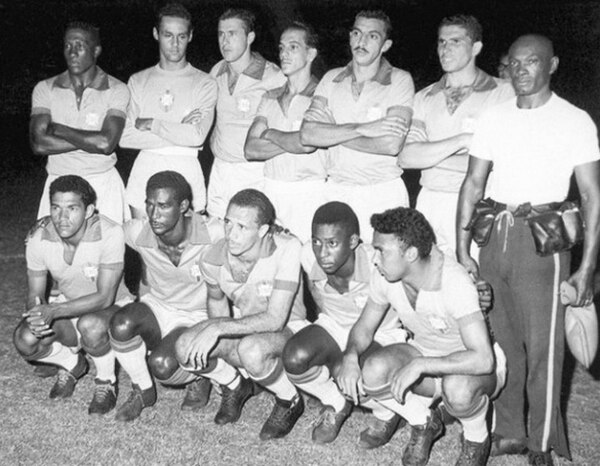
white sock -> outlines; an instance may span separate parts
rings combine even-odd
[[[374,417],[382,421],[386,422],[390,420],[394,416],[394,412],[377,401],[371,398],[367,398],[365,401],[361,401],[360,405],[365,408],[372,410]]]
[[[488,397],[485,397],[485,401],[480,410],[472,416],[466,419],[458,418],[463,427],[463,434],[465,439],[474,442],[482,443],[488,437],[488,432],[486,419],[489,405],[489,401]]]
[[[282,400],[291,401],[298,393],[296,388],[288,378],[280,362],[276,362],[270,372],[265,377],[257,378],[252,377],[255,381],[273,393],[277,397]]]
[[[322,366],[318,376],[309,382],[297,383],[296,386],[300,389],[318,398],[322,403],[333,407],[336,412],[340,412],[344,408],[346,401],[345,397],[341,393],[338,387],[331,377],[329,369],[325,366]]]
[[[96,368],[96,379],[105,381],[109,381],[114,384],[116,382],[115,369],[115,361],[116,359],[114,351],[111,349],[109,352],[102,356],[91,356],[91,360],[92,359]]]
[[[50,354],[36,361],[39,362],[54,364],[59,366],[69,371],[73,370],[76,366],[79,359],[78,353],[74,353],[70,348],[65,346],[59,342],[53,342],[51,348]]]
[[[239,386],[241,379],[239,372],[232,366],[219,357],[214,368],[214,369],[209,372],[198,374],[209,379],[213,380],[219,384],[225,386],[230,389],[233,390]]]
[[[141,338],[141,345],[131,351],[123,352],[115,351],[116,358],[120,364],[130,377],[131,382],[139,386],[142,391],[150,388],[154,385],[146,361],[147,347]]]
[[[408,391],[405,396],[405,403],[401,404],[393,398],[382,400],[378,400],[382,405],[405,418],[409,424],[414,426],[426,424],[431,411],[429,407],[431,403],[432,399],[414,394],[415,393]]]

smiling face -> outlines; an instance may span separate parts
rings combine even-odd
[[[359,242],[358,235],[349,233],[343,225],[339,224],[313,224],[312,231],[312,250],[319,265],[327,275],[334,275],[345,267],[350,261]]]
[[[191,25],[187,19],[171,16],[163,16],[158,29],[154,28],[153,35],[159,46],[160,61],[162,65],[174,64],[178,64],[186,61],[187,48],[192,39]]]
[[[167,234],[175,229],[178,223],[182,221],[183,215],[186,211],[189,205],[187,199],[178,203],[174,190],[169,188],[158,188],[147,192],[146,197],[146,212],[150,226],[155,235],[160,236]]]
[[[475,58],[480,53],[482,46],[481,41],[473,42],[469,36],[465,28],[457,25],[446,25],[441,27],[438,32],[438,36],[437,51],[442,69],[447,73],[457,72],[467,68],[475,66]]]
[[[311,64],[316,55],[316,50],[307,46],[306,41],[306,33],[302,30],[290,28],[283,32],[280,39],[279,48],[279,56],[281,68],[284,75],[289,76],[293,75],[305,69],[310,69]]]
[[[101,51],[101,47],[95,43],[90,32],[77,28],[67,29],[64,38],[64,49],[63,51],[66,63],[70,74],[75,75],[81,75],[93,68],[96,64],[97,59]]]
[[[80,194],[72,192],[55,192],[51,198],[51,211],[50,209],[51,220],[59,235],[63,240],[76,241],[82,237],[85,230],[86,220],[92,216],[96,207],[92,204],[86,207],[83,202]]]
[[[237,61],[250,51],[250,47],[255,37],[255,32],[248,32],[247,34],[244,21],[238,18],[231,18],[219,21],[218,30],[218,39],[220,51],[225,61],[229,63],[233,63]]]
[[[392,45],[392,41],[386,38],[385,24],[382,20],[371,18],[357,17],[350,33],[350,46],[352,53],[354,62],[361,66],[368,66],[378,61],[381,57]]]
[[[552,45],[547,39],[534,36],[526,36],[518,39],[511,47],[509,53],[509,67],[511,80],[517,96],[533,96],[550,92],[550,84],[551,76],[556,70],[558,66],[558,58],[553,55]]]

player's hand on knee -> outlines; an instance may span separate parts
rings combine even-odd
[[[402,404],[404,403],[406,392],[422,378],[422,371],[418,364],[413,360],[406,365],[392,372],[390,379],[390,390],[395,400]]]
[[[362,378],[362,375],[360,367],[358,363],[354,361],[350,361],[345,357],[337,374],[337,384],[344,395],[352,399],[355,405],[359,405],[359,395],[365,396]]]
[[[591,304],[594,296],[593,281],[594,276],[593,272],[586,272],[579,269],[568,278],[567,283],[573,286],[577,291],[577,296],[575,301],[570,303],[572,306],[577,307],[587,306]]]

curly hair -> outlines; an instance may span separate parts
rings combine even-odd
[[[315,212],[312,222],[313,227],[316,225],[341,225],[348,234],[360,234],[359,223],[357,216],[350,206],[342,202],[334,201],[321,205]]]
[[[49,191],[50,200],[53,196],[53,195],[59,192],[64,193],[71,192],[79,195],[85,207],[96,204],[97,196],[95,191],[88,181],[81,177],[76,175],[65,175],[57,178],[50,184]]]
[[[275,226],[276,214],[275,208],[267,196],[262,192],[255,189],[245,189],[236,193],[231,199],[228,206],[235,205],[239,207],[251,207],[255,209],[259,226],[268,225],[271,229]]]
[[[436,244],[436,236],[431,226],[422,213],[412,208],[398,207],[399,208],[389,209],[382,213],[372,215],[370,221],[371,225],[376,232],[386,234],[393,234],[403,243],[408,247],[414,246],[418,251],[419,257],[424,258],[428,257],[431,252],[433,244]]]
[[[173,192],[176,200],[179,204],[184,200],[188,200],[190,204],[190,208],[192,208],[193,196],[191,188],[188,182],[180,173],[173,171],[161,171],[151,176],[148,180],[146,187],[146,194],[158,189],[171,189]]]

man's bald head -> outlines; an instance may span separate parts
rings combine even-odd
[[[524,35],[517,38],[510,48],[509,55],[515,48],[522,47],[528,47],[535,48],[539,54],[542,54],[550,58],[554,56],[554,47],[552,41],[547,37],[542,35],[536,34],[527,34],[529,35]]]

